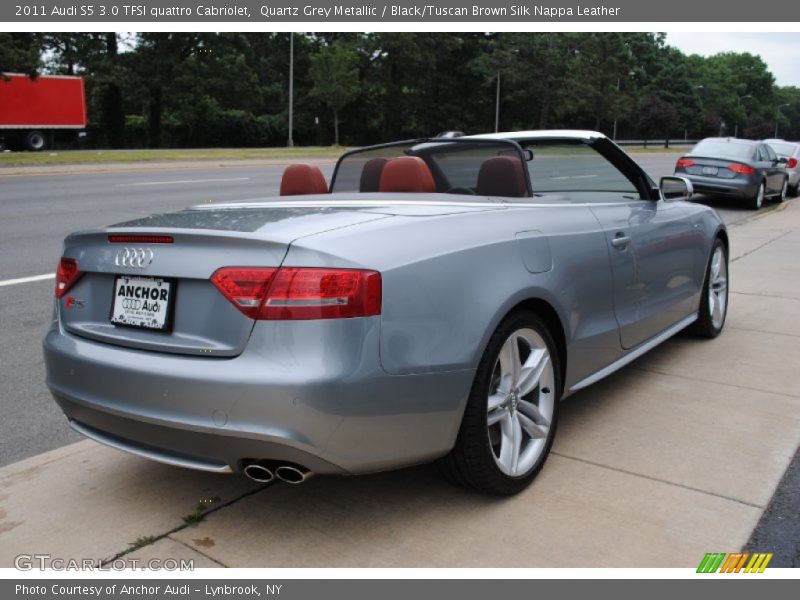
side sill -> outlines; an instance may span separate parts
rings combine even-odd
[[[570,393],[575,392],[588,386],[602,379],[630,363],[658,345],[665,341],[696,321],[698,317],[697,313],[688,316],[652,338],[636,347],[614,362],[596,372],[573,385],[570,389]]]

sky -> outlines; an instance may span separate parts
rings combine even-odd
[[[708,56],[725,51],[746,52],[760,56],[768,66],[779,86],[800,86],[800,33],[773,33],[717,32],[712,33],[690,32],[669,32],[667,36],[667,43],[678,48],[687,54],[697,54]]]

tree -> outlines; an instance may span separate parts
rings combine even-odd
[[[322,46],[317,53],[311,56],[311,65],[310,72],[313,83],[311,95],[317,98],[332,111],[334,120],[334,145],[339,146],[339,112],[359,96],[360,86],[358,67],[358,58],[355,53],[337,41],[329,45]]]
[[[41,66],[41,56],[43,49],[42,34],[30,33],[0,33],[0,73],[22,73],[32,76],[36,75]]]
[[[640,131],[644,134],[645,139],[651,139],[655,137],[663,137],[667,147],[671,131],[675,125],[677,118],[677,111],[672,104],[662,99],[653,92],[642,97],[638,107]]]

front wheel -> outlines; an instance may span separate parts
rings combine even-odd
[[[749,199],[749,207],[753,210],[759,210],[762,206],[765,194],[765,183],[762,181],[759,185],[757,192],[754,198]]]
[[[543,321],[536,315],[527,311],[518,311],[506,317],[494,333],[479,364],[454,449],[439,463],[445,478],[458,485],[497,495],[512,495],[526,488],[538,473],[549,453],[555,435],[561,389],[558,353],[552,337]]]
[[[713,246],[706,273],[700,305],[698,312],[698,318],[690,328],[691,332],[702,337],[711,338],[718,336],[723,329],[727,313],[728,303],[728,258],[726,249],[722,240],[717,238]]]

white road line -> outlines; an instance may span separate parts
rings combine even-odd
[[[117,184],[116,187],[124,187],[145,186],[158,185],[181,184],[203,183],[216,182],[226,182],[250,180],[250,177],[240,177],[236,178],[221,178],[203,179],[181,180],[154,181]]]
[[[51,274],[46,274],[27,277],[12,279],[4,280],[0,280],[0,287],[8,286],[25,283],[32,282],[41,281],[55,278],[55,273],[49,273]]]

